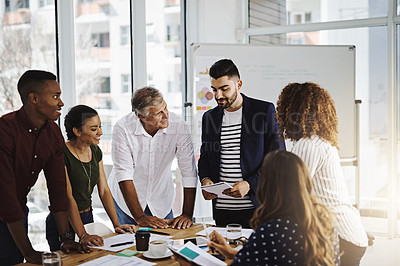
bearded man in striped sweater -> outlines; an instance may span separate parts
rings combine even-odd
[[[280,149],[285,149],[285,143],[279,141],[278,127],[275,116],[275,108],[272,103],[251,98],[240,93],[242,83],[238,69],[231,59],[223,59],[214,63],[210,69],[211,84],[218,106],[204,114],[202,120],[202,141],[200,158],[198,164],[199,175],[201,184],[206,185],[224,181],[231,184],[233,188],[225,190],[223,198],[202,189],[203,197],[207,200],[213,200],[213,216],[217,226],[225,226],[229,223],[238,223],[245,227],[249,228],[249,221],[259,204],[256,199],[256,194],[259,178],[258,170],[262,164],[264,156],[270,151]]]

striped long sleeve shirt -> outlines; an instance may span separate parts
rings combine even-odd
[[[243,180],[240,163],[240,153],[242,113],[242,107],[240,109],[234,112],[229,112],[225,110],[222,122],[221,135],[220,171],[220,180],[226,182],[231,185]],[[225,195],[216,199],[216,209],[235,210],[241,210],[255,208],[248,195],[246,195],[242,198],[234,198]]]
[[[328,142],[321,139],[317,136],[313,136],[310,138],[303,138],[295,142],[292,148],[291,152],[299,156],[306,164],[310,172],[313,182],[313,192],[317,197],[320,203],[328,207],[334,216],[334,226],[341,238],[358,246],[363,247],[367,247],[368,243],[366,232],[362,224],[359,212],[352,205],[349,199],[337,149]]]

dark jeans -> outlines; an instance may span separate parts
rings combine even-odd
[[[362,258],[366,251],[366,247],[359,247],[339,237],[340,254],[342,254],[340,257],[340,265],[343,266],[356,266],[360,265],[361,258]]]
[[[8,228],[7,223],[0,222],[0,265],[5,266],[18,264],[23,262],[24,258],[22,254],[16,244]],[[29,211],[26,205],[24,209],[25,217],[25,229],[28,234],[28,221],[27,217]]]
[[[137,225],[138,223],[130,216],[123,211],[118,205],[114,199],[114,203],[116,210],[117,214],[120,224],[132,224]],[[153,215],[148,207],[147,205],[144,211],[144,214],[148,216],[153,216]],[[164,219],[171,219],[173,218],[173,214],[172,210],[171,210]]]
[[[60,250],[60,246],[61,244],[59,240],[59,234],[57,226],[56,221],[52,213],[48,213],[50,214],[46,217],[46,238],[49,245],[51,251],[55,251]],[[83,224],[92,223],[93,223],[93,218],[92,209],[91,211],[80,213],[80,216]],[[70,231],[74,233],[74,231],[70,223],[69,226]]]
[[[241,224],[243,229],[244,228],[250,228],[249,222],[253,215],[255,211],[255,208],[246,210],[225,210],[213,208],[213,217],[216,222],[216,226],[220,227],[224,227],[228,224],[233,223]]]

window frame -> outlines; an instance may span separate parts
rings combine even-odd
[[[397,215],[399,205],[398,200],[400,197],[400,192],[397,188],[399,182],[397,174],[399,170],[398,162],[399,158],[397,153],[399,144],[398,141],[399,137],[398,125],[399,95],[397,85],[397,78],[398,69],[396,59],[399,55],[396,49],[397,45],[397,26],[400,26],[400,15],[397,14],[397,9],[400,7],[396,0],[388,0],[388,12],[387,16],[361,19],[346,20],[323,22],[312,22],[303,24],[285,25],[273,25],[269,27],[249,28],[248,27],[243,30],[243,39],[248,43],[251,36],[265,36],[279,34],[285,34],[293,32],[311,32],[329,30],[338,30],[360,28],[369,28],[387,26],[387,32],[388,50],[387,54],[388,84],[388,136],[389,156],[388,169],[389,175],[388,179],[389,197],[388,196],[389,204],[387,220],[388,222],[387,235],[391,237],[400,237],[400,232],[397,231],[397,224],[398,220]],[[358,201],[359,201],[360,180],[356,180],[356,186]]]

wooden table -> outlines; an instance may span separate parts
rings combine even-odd
[[[98,249],[92,249],[92,252],[83,254],[73,252],[69,254],[62,254],[62,265],[65,266],[74,265],[78,265],[104,256],[110,254],[116,255],[116,253],[114,252]],[[203,228],[202,224],[194,224],[188,229],[183,229],[179,230],[170,228],[166,229],[157,229],[155,230],[169,233],[173,238],[171,239],[180,239],[185,238],[192,237],[196,236],[196,233],[204,229]],[[156,263],[159,265],[167,265],[171,266],[175,265],[179,266],[179,263],[175,261],[172,257],[170,257],[163,259],[152,260],[144,257],[143,253],[139,253],[136,257],[149,261]],[[35,265],[30,263],[20,264],[24,266],[31,265]],[[116,235],[115,233],[105,237],[105,238]],[[128,249],[136,250],[136,246],[135,246]]]

